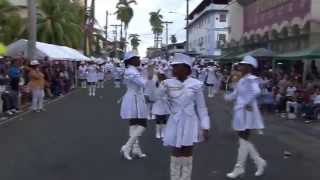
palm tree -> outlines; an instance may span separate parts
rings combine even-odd
[[[125,0],[119,0],[119,1],[116,6],[117,10],[115,14],[117,15],[117,19],[121,21],[121,22],[124,26],[125,34],[125,38],[124,36],[125,42],[127,39],[127,31],[130,23],[134,15],[134,12],[130,4],[136,4],[138,3],[134,0],[129,0],[131,1]],[[123,37],[122,32],[121,30],[121,38]]]
[[[51,1],[53,0],[39,0],[39,8],[40,12],[38,15],[38,22],[37,26],[38,32],[38,40],[44,42],[56,44],[69,46],[75,48],[80,48],[81,41],[83,37],[81,26],[83,23],[83,16],[84,11],[79,8],[76,3],[72,3],[71,1],[59,0]]]
[[[130,33],[129,38],[131,41],[131,45],[133,50],[138,51],[138,47],[140,44],[141,40],[139,39],[139,35],[137,34],[131,34]]]
[[[150,20],[149,20],[152,27],[152,30],[154,34],[154,39],[155,43],[154,44],[155,48],[158,48],[159,47],[159,43],[158,40],[160,36],[163,32],[164,27],[162,22],[163,17],[160,13],[161,10],[159,10],[155,12],[150,12]]]
[[[177,40],[176,35],[171,35],[170,39],[172,44],[178,43],[177,42]]]
[[[26,28],[26,26],[22,19],[18,13],[18,8],[11,6],[11,4],[6,0],[0,0],[0,24],[5,25],[0,27],[0,42],[7,44],[19,39],[22,35]]]

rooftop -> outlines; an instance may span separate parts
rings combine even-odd
[[[191,20],[192,20],[195,15],[202,12],[203,10],[211,4],[227,4],[231,1],[229,0],[204,0],[189,14],[188,19]]]

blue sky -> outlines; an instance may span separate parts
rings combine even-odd
[[[149,12],[154,11],[161,9],[161,13],[164,17],[164,20],[172,21],[175,23],[169,26],[169,35],[176,34],[179,42],[185,40],[185,33],[184,29],[185,23],[185,16],[186,0],[135,0],[139,3],[133,6],[135,12],[135,16],[130,24],[128,33],[136,33],[141,35],[142,42],[139,49],[140,56],[145,56],[147,46],[148,47],[153,46],[153,36],[149,22]],[[115,7],[118,0],[96,0],[97,5],[96,10],[96,17],[101,27],[105,27],[105,13],[107,9],[110,12],[114,13],[116,8]],[[203,0],[190,0],[190,11],[191,11]],[[109,24],[118,24],[114,15],[109,16]],[[110,37],[113,37],[112,31],[113,29],[109,26],[109,31]],[[168,12],[171,11],[178,12],[174,14]]]

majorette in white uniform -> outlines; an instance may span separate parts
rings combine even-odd
[[[96,86],[98,79],[98,71],[97,73],[98,67],[93,60],[88,63],[90,63],[88,67],[87,68],[87,80],[89,88],[89,96],[95,96],[96,94]]]
[[[156,87],[156,82],[153,78],[153,72],[149,72],[147,79],[148,77],[148,79],[145,86],[144,90],[144,94],[146,98],[147,109],[148,113],[148,118],[149,120],[153,119],[151,109],[152,111],[152,106],[154,102],[154,91]]]
[[[227,177],[232,178],[237,178],[245,173],[245,166],[248,155],[253,159],[257,167],[257,172],[256,170],[255,176],[259,176],[263,175],[266,165],[266,161],[262,159],[252,143],[249,140],[250,133],[254,130],[259,130],[264,129],[264,123],[258,106],[257,99],[261,92],[259,85],[259,81],[257,77],[249,73],[240,79],[232,93],[225,96],[225,100],[235,100],[234,108],[233,129],[239,133],[239,146],[238,159],[234,169],[231,173],[227,174]],[[258,64],[256,59],[250,56],[246,56],[240,64],[245,64],[250,65],[254,68],[258,68]]]
[[[208,97],[210,98],[214,97],[214,87],[217,83],[216,71],[215,67],[211,66],[209,66],[208,69],[206,83],[208,86]]]
[[[86,88],[87,82],[87,67],[85,62],[81,62],[79,68],[79,79],[81,84],[81,88]]]
[[[210,130],[210,122],[203,92],[203,83],[190,77],[183,82],[177,79],[169,79],[164,81],[165,92],[167,93],[171,113],[167,124],[163,141],[165,146],[169,146],[173,148],[191,147],[200,142],[204,139],[201,137],[203,130]],[[181,180],[182,179],[191,180],[192,164],[193,159],[192,156],[186,157],[177,157],[173,155],[171,158],[171,179]],[[177,64],[185,64],[192,68],[192,59],[188,56],[183,54],[177,53],[174,58],[172,65]]]
[[[112,79],[112,71],[114,67],[113,63],[112,63],[108,60],[104,67],[105,71],[106,80],[109,81]]]
[[[98,78],[97,87],[100,88],[104,88],[105,72],[104,64],[105,64],[104,60],[101,59],[97,62],[98,66],[98,70],[97,74]]]
[[[152,114],[155,115],[156,123],[156,137],[157,139],[164,138],[165,127],[169,116],[170,114],[170,110],[168,102],[168,98],[165,92],[163,91],[164,87],[165,74],[163,71],[159,70],[158,73],[158,80],[156,84],[156,88],[154,90],[153,94],[154,98],[154,102],[152,108]],[[161,75],[164,79],[163,80],[159,80]]]
[[[138,70],[138,68],[132,65],[128,65],[125,71],[124,76],[124,83],[127,87],[127,90],[125,94],[122,99],[121,109],[120,114],[122,119],[128,120],[130,124],[129,131],[129,138],[126,144],[122,146],[121,151],[125,159],[132,160],[131,154],[140,158],[147,157],[141,150],[138,139],[142,135],[146,128],[147,112],[147,108],[144,95],[143,90],[146,84],[146,79],[143,78],[141,74]],[[124,62],[127,63],[134,58],[140,57],[133,52],[126,52]]]
[[[121,79],[122,81],[124,71],[122,67],[121,67],[119,62],[116,62],[114,67],[112,71],[112,75],[114,80],[115,88],[120,88],[121,86]]]

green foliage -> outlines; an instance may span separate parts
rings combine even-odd
[[[129,38],[131,42],[132,49],[137,50],[139,45],[140,45],[141,40],[139,39],[139,35],[137,34],[130,34]]]
[[[175,35],[171,35],[170,39],[172,44],[173,44],[177,43],[177,39]]]
[[[163,17],[160,13],[161,10],[159,10],[155,12],[151,12],[150,15],[150,20],[149,20],[152,27],[152,30],[154,34],[159,34],[163,33],[163,31],[164,27],[162,22]]]

